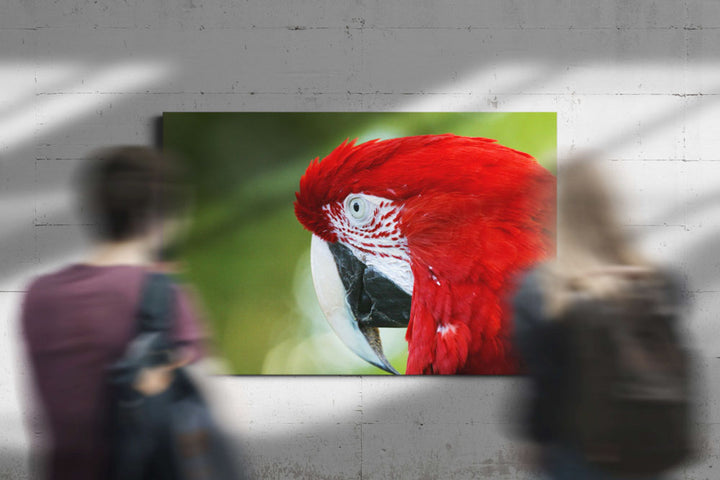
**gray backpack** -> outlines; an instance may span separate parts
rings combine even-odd
[[[658,473],[673,467],[685,460],[691,452],[690,391],[689,387],[690,367],[689,355],[677,331],[678,313],[677,291],[668,277],[656,273],[632,278],[623,294],[612,300],[578,298],[564,312],[562,321],[567,327],[570,363],[567,408],[563,414],[565,434],[578,448],[588,462],[607,472],[622,475],[645,475]]]

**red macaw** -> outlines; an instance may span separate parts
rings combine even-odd
[[[345,141],[322,160],[311,161],[296,193],[295,212],[299,221],[312,233],[311,262],[316,294],[328,321],[347,346],[365,360],[389,372],[397,373],[382,351],[377,327],[407,327],[408,357],[406,374],[516,374],[518,366],[510,344],[511,312],[509,299],[517,273],[554,252],[556,178],[527,154],[503,146],[490,139],[445,135],[407,137],[362,143]]]

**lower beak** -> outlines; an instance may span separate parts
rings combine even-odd
[[[411,297],[392,282],[371,267],[369,268],[357,259],[348,248],[339,243],[328,243],[313,234],[311,245],[311,264],[313,280],[319,303],[330,325],[346,346],[367,362],[390,373],[398,374],[383,352],[378,327],[406,327],[409,320]]]

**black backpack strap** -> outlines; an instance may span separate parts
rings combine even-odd
[[[146,275],[142,289],[139,305],[137,312],[137,333],[145,333],[164,332],[169,335],[172,323],[172,319],[174,314],[174,292],[171,278],[166,274],[158,272],[153,272]]]
[[[164,364],[172,362],[174,346],[170,334],[174,317],[175,293],[172,280],[167,274],[156,272],[146,274],[141,292],[139,305],[136,314],[136,336],[126,353],[126,357],[138,359],[144,366],[151,366]]]

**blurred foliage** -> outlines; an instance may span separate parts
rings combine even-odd
[[[445,133],[492,138],[505,145],[531,154],[551,171],[555,173],[556,113],[534,113],[165,113],[163,117],[163,148],[180,156],[194,191],[193,223],[179,251],[188,279],[200,293],[218,352],[223,356],[234,374],[382,374],[380,370],[357,359],[334,335],[317,307],[309,273],[308,256],[310,236],[295,219],[293,209],[294,193],[309,162],[316,157],[322,158],[346,138],[370,139]],[[382,332],[389,360],[402,372],[408,355],[402,331]]]

